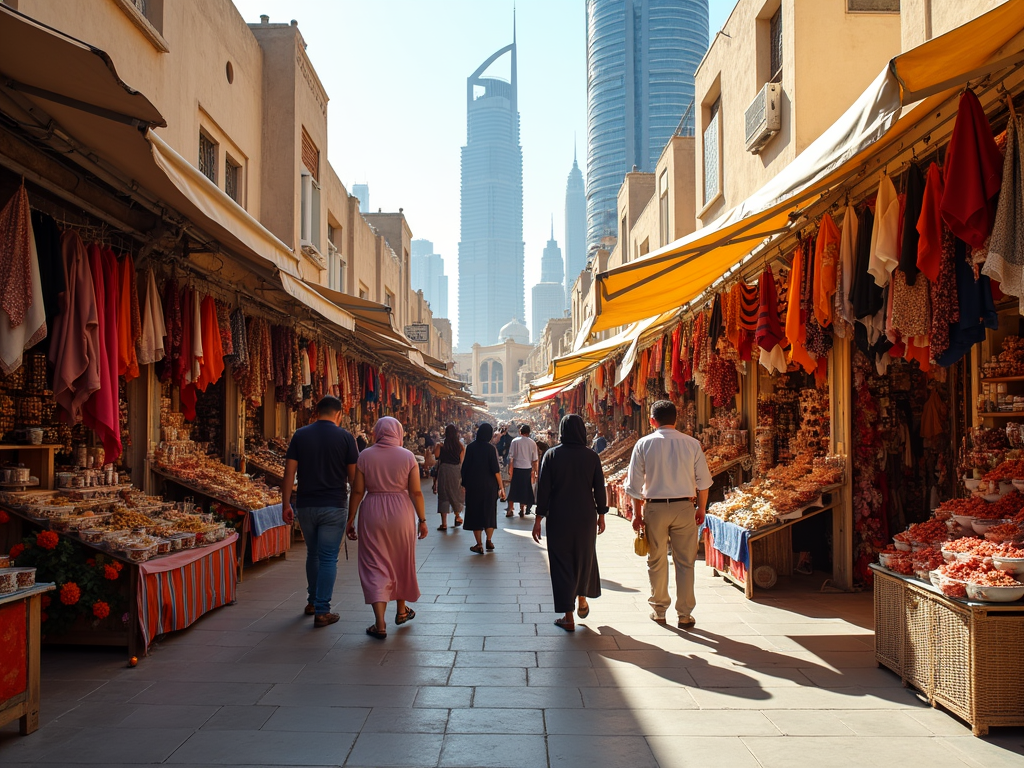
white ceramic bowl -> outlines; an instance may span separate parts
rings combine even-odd
[[[889,558],[892,556],[888,553],[880,552],[878,556],[879,564],[885,568],[889,568]]]
[[[1005,519],[996,519],[994,520],[982,518],[975,518],[972,522],[973,531],[980,535],[984,535],[988,529],[1004,523],[1013,522]]]
[[[965,477],[964,482],[965,487],[969,492],[973,492],[977,490],[981,483],[980,479],[969,478]]]
[[[964,528],[964,529],[968,530],[973,531],[972,525],[974,518],[973,516],[961,515],[953,515],[954,520]]]
[[[981,496],[984,500],[988,502],[993,503],[997,501],[1001,498],[1001,493],[995,493],[993,494],[985,494]]]
[[[930,548],[931,544],[927,542],[921,542],[915,541],[911,543],[911,547],[913,552],[917,552],[925,550]]]
[[[936,587],[941,587],[941,581],[942,577],[937,570],[929,571],[929,579],[932,585]]]
[[[1009,573],[1019,580],[1024,579],[1024,558],[1005,558],[997,556],[993,556],[992,561],[994,567],[999,570],[1004,571]]]
[[[983,586],[967,583],[967,589],[968,597],[973,600],[1004,603],[1017,601],[1024,597],[1024,585],[1015,587],[989,586]]]
[[[954,562],[957,558],[957,553],[948,551],[943,548],[941,551],[946,562]]]
[[[908,552],[912,551],[912,546],[909,542],[905,542],[898,540],[894,540],[894,545],[896,549],[902,552]]]

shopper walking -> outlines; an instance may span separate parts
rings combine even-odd
[[[401,625],[415,618],[416,613],[406,602],[416,602],[420,596],[415,565],[415,540],[427,537],[427,526],[417,460],[414,454],[402,446],[404,430],[400,422],[392,417],[381,417],[373,428],[374,443],[360,454],[351,499],[352,513],[345,533],[351,541],[358,540],[358,570],[365,602],[372,606],[375,622],[365,632],[372,637],[383,639],[387,636],[385,613],[388,601],[396,601],[395,623]]]
[[[670,542],[676,577],[678,627],[686,629],[695,625],[692,613],[696,603],[694,592],[694,565],[698,547],[697,528],[704,521],[712,479],[700,442],[674,429],[678,411],[672,402],[661,400],[652,404],[650,422],[655,431],[639,440],[633,448],[624,491],[632,498],[633,526],[636,531],[645,530],[648,548],[648,567],[651,590],[650,604],[653,610],[649,618],[663,624],[671,601],[668,589],[667,551]]]
[[[300,428],[292,436],[286,455],[285,475],[282,490],[282,517],[289,526],[297,516],[306,546],[307,603],[304,613],[314,616],[314,626],[320,628],[337,622],[341,616],[330,611],[337,570],[338,556],[348,516],[348,489],[356,474],[356,464],[359,455],[353,435],[339,426],[342,416],[342,403],[337,397],[327,396],[319,401],[316,408],[317,420],[311,424]],[[301,482],[301,490],[295,498],[295,510],[291,504],[297,473]]]
[[[512,441],[509,451],[509,470],[510,482],[506,517],[513,517],[513,504],[519,503],[519,516],[523,517],[528,513],[535,502],[534,485],[537,481],[537,475],[539,467],[539,454],[537,444],[530,436],[530,425],[524,424],[519,428],[520,435]]]
[[[510,447],[513,441],[513,436],[509,432],[508,424],[500,427],[499,432],[499,436],[496,447],[502,468],[509,467],[509,455]]]
[[[601,462],[596,452],[588,448],[585,424],[580,415],[568,414],[560,422],[560,444],[547,452],[541,465],[538,486],[536,518],[533,529],[534,541],[541,542],[541,520],[546,518],[550,574],[555,610],[564,614],[555,624],[567,631],[575,631],[573,611],[583,620],[590,614],[589,599],[601,596],[600,577],[596,549],[596,536],[605,531],[605,515],[608,510],[604,477]]]
[[[437,510],[442,519],[438,531],[447,531],[447,516],[450,509],[455,514],[454,527],[464,524],[461,515],[463,509],[460,466],[466,449],[459,438],[457,429],[452,423],[445,427],[444,442],[435,446],[435,451],[437,474],[436,478]]]
[[[466,447],[461,473],[461,481],[465,491],[465,510],[464,529],[474,532],[476,544],[469,549],[478,554],[485,553],[480,532],[486,532],[486,550],[494,550],[493,533],[497,525],[497,514],[496,505],[499,497],[505,501],[505,491],[495,447],[490,441],[493,436],[493,427],[487,422],[479,424],[475,440]]]

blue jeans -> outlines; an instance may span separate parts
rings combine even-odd
[[[307,547],[306,572],[308,591],[308,602],[314,605],[315,613],[319,615],[329,613],[337,572],[338,557],[348,518],[348,507],[306,507],[295,510]]]

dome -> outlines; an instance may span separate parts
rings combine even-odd
[[[518,321],[514,317],[510,322],[506,324],[500,329],[499,334],[498,342],[503,343],[508,339],[521,344],[529,344],[530,337],[528,328]]]

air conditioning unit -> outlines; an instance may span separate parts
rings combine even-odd
[[[745,142],[746,150],[754,154],[759,154],[762,149],[781,128],[781,83],[766,83],[745,111]]]

